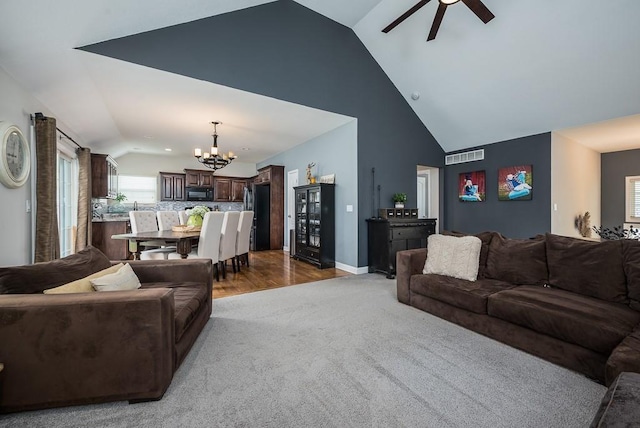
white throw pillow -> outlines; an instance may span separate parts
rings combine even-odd
[[[435,234],[428,237],[428,247],[427,257],[423,271],[424,274],[438,274],[471,281],[476,281],[479,267],[479,260],[482,243],[478,237],[472,236],[457,237]]]
[[[98,278],[89,280],[96,291],[115,291],[134,290],[140,288],[141,286],[138,278],[129,264],[127,263],[115,273]]]

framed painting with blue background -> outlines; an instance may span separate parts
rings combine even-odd
[[[524,200],[531,200],[533,192],[532,165],[519,165],[499,169],[498,174],[498,199],[501,201]]]
[[[459,177],[459,200],[463,202],[481,202],[485,200],[486,184],[486,177],[484,169],[483,171],[461,173]]]

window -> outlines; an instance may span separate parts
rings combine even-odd
[[[65,257],[75,252],[75,238],[77,226],[77,161],[74,153],[67,150],[61,150],[59,145],[57,160],[58,165],[57,184],[57,205],[58,223],[60,246],[60,256]]]
[[[625,198],[626,202],[626,222],[640,223],[640,176],[625,176],[626,186],[626,194]]]
[[[126,202],[131,203],[135,202],[142,203],[155,203],[157,199],[157,178],[155,177],[134,176],[126,175],[118,175],[118,191],[127,197]]]

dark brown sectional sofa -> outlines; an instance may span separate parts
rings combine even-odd
[[[640,372],[640,242],[629,240],[596,242],[548,234],[525,240],[508,239],[495,232],[485,232],[477,235],[482,241],[478,280],[473,282],[434,274],[422,275],[428,249],[402,251],[397,254],[397,295],[400,302],[410,305],[532,354],[581,373],[608,385],[622,372]]]
[[[128,400],[132,402],[160,399],[170,384],[174,373],[184,359],[211,315],[213,270],[211,260],[129,261],[142,286],[139,290],[127,291],[93,292],[69,294],[42,294],[43,290],[76,280],[111,266],[112,262],[97,249],[91,247],[72,256],[51,262],[32,265],[0,268],[0,363],[5,364],[0,376],[0,412],[6,412],[110,401]]]

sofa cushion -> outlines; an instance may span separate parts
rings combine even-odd
[[[640,321],[640,314],[623,304],[613,303],[558,289],[534,286],[520,286],[494,294],[488,297],[488,315],[528,328],[540,333],[607,355],[629,334]]]
[[[44,294],[65,294],[72,293],[95,292],[90,280],[102,277],[116,272],[125,265],[123,263],[119,263],[108,268],[95,273],[81,279],[64,284],[60,286],[49,289],[43,291]]]
[[[634,309],[640,311],[640,241],[634,240],[622,240],[622,253],[624,270],[626,278],[628,296],[629,300],[629,305]]]
[[[543,285],[547,282],[548,276],[545,243],[544,237],[540,236],[530,239],[509,239],[499,234],[494,234],[489,247],[489,253],[487,259],[486,277],[520,285]]]
[[[496,292],[509,289],[515,286],[498,280],[485,279],[474,281],[469,281],[441,275],[430,274],[428,275],[412,275],[410,282],[410,290],[414,293],[433,298],[456,307],[480,314],[487,314],[487,297]]]
[[[460,237],[446,236],[438,234],[428,236],[428,250],[423,274],[439,274],[472,281],[477,279],[481,246],[481,242],[479,238],[471,236]]]
[[[212,297],[207,295],[207,288],[201,285],[191,286],[183,284],[177,287],[172,287],[174,293],[175,311],[175,342],[179,342],[183,335],[188,329],[193,321],[200,311],[206,304],[206,299]]]
[[[0,268],[0,294],[25,294],[40,293],[45,290],[83,278],[96,272],[109,268],[111,264],[107,256],[94,247],[90,246],[75,254],[57,260],[29,265]]]
[[[496,232],[483,232],[471,235],[477,237],[481,240],[482,244],[479,260],[478,279],[482,279],[485,278],[485,274],[488,254],[489,252],[489,246],[494,235],[496,235]],[[469,236],[461,232],[455,231],[449,231],[445,230],[441,232],[444,235],[459,236]]]
[[[547,234],[546,239],[547,256],[549,271],[549,284],[562,289],[612,302],[623,303],[628,303],[626,283],[622,257],[622,241],[610,241],[596,242],[579,239]]]
[[[126,263],[116,272],[97,278],[91,279],[90,282],[94,289],[99,292],[116,291],[124,291],[135,290],[141,287],[140,281],[134,272],[130,264]]]

